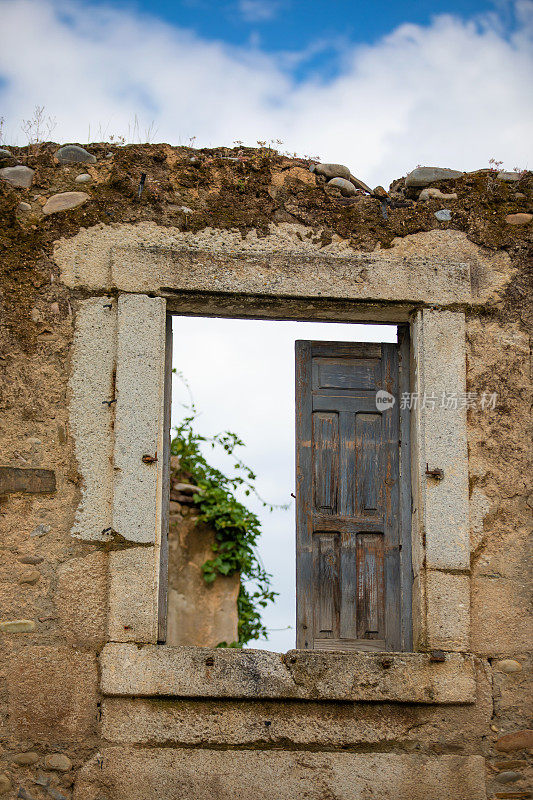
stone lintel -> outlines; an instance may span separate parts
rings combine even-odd
[[[258,236],[254,230],[245,235],[236,230],[206,229],[192,233],[149,223],[132,225],[98,225],[56,243],[54,256],[61,270],[61,279],[69,288],[100,292],[115,290],[131,293],[145,293],[167,297],[182,292],[206,292],[247,297],[342,299],[354,302],[420,304],[442,308],[482,304],[508,281],[508,255],[490,254],[468,241],[464,233],[457,231],[430,231],[396,240],[391,248],[370,253],[353,249],[348,241],[339,238],[326,248],[316,239],[312,227],[283,223],[271,225],[267,236]]]
[[[451,304],[468,304],[472,302],[469,267],[467,263],[441,257],[435,268],[424,258],[397,259],[391,254],[355,253],[348,257],[275,252],[232,252],[170,248],[155,246],[149,247],[114,246],[110,252],[112,281],[118,290],[128,292],[155,292],[162,294],[172,291],[213,291],[246,295],[326,297],[330,298],[373,301]]]
[[[429,653],[333,653],[294,651],[282,654],[258,650],[216,649],[108,643],[100,655],[102,692],[109,696],[179,697],[281,699],[390,702],[440,704],[474,703],[475,699],[475,683],[473,657],[458,653],[447,653],[443,662],[433,662]]]

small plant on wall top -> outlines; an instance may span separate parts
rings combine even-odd
[[[242,490],[246,496],[255,495],[265,507],[272,511],[276,506],[268,503],[259,496],[255,487],[256,475],[234,452],[245,445],[235,433],[226,431],[210,437],[202,435],[195,428],[198,412],[192,398],[190,404],[186,408],[186,415],[176,428],[171,444],[171,454],[180,458],[180,468],[201,491],[194,496],[195,504],[200,513],[199,520],[211,526],[215,531],[214,556],[202,565],[204,580],[208,583],[214,582],[219,575],[228,576],[238,572],[241,578],[238,600],[238,642],[222,643],[218,646],[240,647],[254,640],[267,637],[267,631],[261,619],[262,610],[278,595],[272,588],[271,577],[262,564],[256,547],[261,533],[261,524],[258,516],[237,499],[237,493]],[[235,474],[229,476],[209,464],[202,451],[206,445],[213,449],[220,448],[234,460]]]

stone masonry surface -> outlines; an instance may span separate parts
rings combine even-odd
[[[0,496],[0,794],[37,800],[117,800],[261,798],[459,800],[527,797],[531,789],[530,576],[530,346],[532,298],[533,174],[482,169],[462,174],[451,166],[418,168],[386,189],[369,187],[345,165],[316,165],[263,148],[197,150],[160,144],[119,147],[105,143],[64,147],[49,143],[0,151],[0,383],[1,467],[54,472],[55,492],[16,492]],[[393,654],[384,666],[378,654],[300,654],[141,646],[154,639],[155,535],[122,515],[123,531],[114,529],[114,442],[116,418],[118,304],[135,294],[175,311],[243,316],[410,321],[424,313],[460,314],[464,325],[464,377],[454,375],[471,394],[497,393],[495,407],[465,407],[468,463],[457,465],[469,493],[468,508],[459,506],[465,526],[449,532],[443,515],[417,527],[415,591],[420,612],[435,598],[453,598],[448,613],[421,626],[416,654]],[[462,343],[454,337],[448,344],[456,358]],[[441,532],[454,543],[449,551],[441,547]],[[433,653],[439,642],[455,652]],[[124,525],[138,534],[127,541]],[[427,493],[445,488],[426,483]],[[437,385],[438,374],[424,377]]]

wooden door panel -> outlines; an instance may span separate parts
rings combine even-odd
[[[383,534],[369,533],[359,533],[357,537],[357,606],[358,610],[357,621],[357,639],[385,639],[384,611],[385,607],[384,558]]]
[[[313,446],[314,492],[314,506],[317,511],[328,514],[335,514],[337,510],[337,500],[339,469],[339,415],[335,412],[314,412],[312,416],[313,422],[312,438]]]
[[[316,588],[316,601],[314,609],[315,615],[314,625],[317,638],[338,638],[339,600],[338,592],[340,584],[339,575],[339,535],[334,533],[317,533],[313,537],[314,584]]]
[[[380,360],[375,358],[361,359],[352,359],[346,358],[314,358],[313,363],[313,389],[367,390],[376,388],[380,377]]]
[[[296,342],[297,379],[296,389],[297,405],[297,647],[312,649],[401,649],[401,612],[399,488],[399,445],[398,346],[393,344],[372,345],[351,343]],[[376,407],[376,392],[383,388],[395,397],[396,403],[385,409]]]
[[[357,474],[356,467],[356,453],[354,437],[355,427],[355,413],[344,411],[340,413],[340,466],[339,485],[340,483],[338,517],[352,517],[357,514],[356,503],[357,494],[356,485]]]
[[[357,499],[356,506],[359,513],[373,514],[378,512],[381,498],[379,475],[380,444],[382,433],[382,423],[381,414],[358,413],[355,418],[355,432]]]

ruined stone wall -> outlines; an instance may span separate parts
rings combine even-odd
[[[326,185],[326,176],[310,172],[306,163],[263,150],[194,151],[162,145],[123,147],[92,145],[85,164],[51,144],[0,153],[1,336],[0,340],[2,467],[54,470],[57,490],[41,494],[38,474],[25,472],[25,491],[15,491],[17,474],[4,469],[0,491],[1,538],[0,595],[0,791],[7,798],[98,800],[151,800],[155,797],[214,798],[292,798],[484,798],[485,784],[480,777],[486,768],[488,797],[526,797],[531,727],[527,676],[531,634],[527,589],[531,507],[529,503],[531,251],[532,174],[499,177],[489,169],[466,175],[440,175],[426,187],[395,182],[389,194]],[[310,252],[321,257],[345,253],[420,253],[444,263],[453,248],[493,265],[491,282],[473,266],[470,279],[481,300],[472,306],[447,300],[448,307],[464,307],[467,317],[467,389],[499,393],[496,409],[468,411],[471,530],[471,652],[475,655],[476,701],[463,704],[331,701],[318,699],[191,698],[102,696],[97,659],[107,638],[109,554],[130,546],[117,540],[85,542],[71,535],[83,484],[69,424],[69,389],[74,331],[80,300],[112,290],[66,286],[53,246],[81,234],[88,263],[97,255],[91,244],[101,235],[134,236],[144,225],[161,237],[167,228],[179,235],[247,242],[275,241],[279,252]],[[370,261],[357,278],[362,289],[372,278]],[[314,295],[313,277],[301,272],[297,280]],[[204,655],[208,675],[216,655]],[[247,686],[259,679],[250,673]],[[391,314],[402,298],[390,304]]]
[[[200,490],[190,483],[190,476],[180,470],[179,459],[173,455],[171,459],[171,476],[168,575],[167,644],[172,646],[187,645],[214,648],[224,642],[230,644],[238,641],[238,624],[237,601],[241,579],[238,573],[228,576],[219,575],[213,583],[206,583],[201,566],[214,555],[212,547],[215,542],[215,530],[199,520],[199,513],[194,502],[194,494]]]

